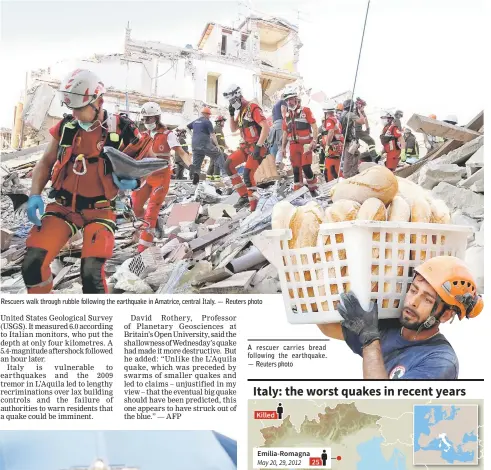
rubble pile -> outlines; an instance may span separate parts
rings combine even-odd
[[[274,205],[284,199],[295,205],[304,205],[313,198],[307,188],[292,192],[292,179],[291,172],[272,179],[258,191],[260,198],[256,212],[251,214],[248,208],[237,209],[238,193],[228,194],[223,184],[201,181],[196,187],[188,180],[172,180],[171,187],[160,212],[154,240],[156,245],[139,254],[137,250],[139,232],[143,222],[128,217],[128,211],[119,210],[113,257],[105,264],[108,286],[111,293],[150,293],[169,294],[192,293],[262,293],[280,293],[280,285],[270,240],[262,233],[271,227],[271,216]],[[451,211],[453,224],[473,226],[475,233],[469,236],[466,259],[477,280],[480,292],[484,292],[483,266],[484,254],[484,139],[482,124],[476,124],[479,128],[470,136],[463,130],[454,133],[461,141],[450,139],[411,168],[406,167],[396,172],[431,192],[435,199],[443,199]],[[2,225],[1,234],[1,291],[22,294],[25,290],[20,270],[25,251],[26,236],[32,225],[27,219],[22,201],[27,199],[32,169],[42,153],[38,153],[19,160],[12,158],[2,165],[1,202]],[[54,278],[54,291],[58,293],[81,293],[80,274],[80,259],[83,239],[80,231],[67,243],[51,266]],[[330,203],[329,194],[334,182],[320,187],[318,201],[323,207]]]
[[[270,227],[272,209],[275,203],[285,198],[295,204],[303,205],[313,198],[307,188],[291,193],[291,177],[286,174],[269,182],[269,186],[259,190],[260,198],[257,211],[251,214],[248,208],[235,209],[239,197],[237,193],[227,195],[223,184],[201,181],[196,187],[188,180],[172,180],[170,189],[160,212],[154,240],[156,245],[138,254],[137,245],[141,221],[124,218],[124,211],[118,211],[117,227],[113,257],[106,264],[107,283],[111,293],[278,293],[280,289],[277,271],[271,263],[271,247],[262,232]],[[25,204],[15,210],[13,202],[17,193],[27,199],[31,171],[36,161],[3,169],[1,207],[2,219],[1,288],[3,292],[24,293],[25,289],[20,271],[25,252],[25,241],[32,224],[26,220]],[[56,293],[81,293],[80,270],[83,236],[80,230],[65,246],[51,265]],[[49,203],[46,190],[42,197]]]

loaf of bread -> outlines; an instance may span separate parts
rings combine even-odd
[[[402,196],[396,195],[393,200],[388,210],[388,216],[387,220],[391,222],[409,222],[411,217],[411,208],[409,204]]]
[[[383,166],[379,165],[375,165],[366,169],[357,175],[348,179],[339,182],[333,189],[331,193],[331,199],[335,202],[341,199],[346,199],[355,201],[361,204],[370,198],[378,198],[387,206],[398,192],[398,180],[390,170]]]
[[[323,212],[318,204],[313,201],[304,206],[298,207],[290,221],[290,228],[292,231],[292,238],[289,243],[289,248],[298,249],[310,247],[315,247],[317,243],[320,224],[324,223],[323,216]],[[309,264],[309,257],[305,254],[301,254],[299,259],[294,255],[291,260],[293,266],[298,264],[305,265]],[[304,293],[302,289],[298,289],[297,294],[298,298],[314,298],[316,293],[312,287],[307,287],[307,296],[305,297]],[[323,281],[323,270],[319,269],[315,271],[315,277],[314,281]],[[312,281],[311,270],[305,270],[302,274],[306,282]],[[318,289],[321,296],[325,296],[325,289],[322,284]],[[323,302],[321,306],[321,310],[327,310],[328,306],[327,302]],[[294,277],[297,282],[301,281],[300,273],[295,273]],[[300,304],[303,312],[308,311],[307,304]],[[312,311],[318,311],[319,307],[315,302],[312,306]],[[320,258],[313,256],[313,263],[320,262]],[[291,291],[289,296],[294,297]],[[289,275],[286,279],[289,280]],[[311,304],[314,302],[307,302]]]

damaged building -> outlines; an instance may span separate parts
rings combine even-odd
[[[31,72],[28,82],[27,99],[22,114],[22,103],[19,104],[18,114],[23,116],[24,130],[20,118],[16,122],[13,134],[18,139],[22,130],[27,145],[39,145],[48,139],[48,129],[67,112],[55,95],[61,80],[69,71],[79,68],[86,68],[97,74],[106,85],[105,108],[112,113],[124,112],[137,122],[142,105],[148,101],[156,101],[163,111],[162,120],[171,127],[184,125],[197,117],[202,106],[206,104],[215,114],[226,112],[228,105],[223,97],[224,90],[234,82],[239,82],[245,96],[268,108],[272,105],[275,93],[301,78],[297,69],[300,49],[302,45],[296,27],[283,20],[248,17],[237,29],[209,22],[203,30],[196,47],[189,45],[183,47],[133,38],[129,23],[126,28],[123,53],[100,55],[84,59],[65,60],[46,69]]]

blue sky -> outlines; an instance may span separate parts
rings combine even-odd
[[[55,1],[17,1],[1,1],[2,69],[10,71],[1,78],[6,84],[0,89],[0,126],[10,126],[15,103],[21,94],[26,70],[45,66],[65,58],[90,56],[95,53],[122,52],[125,26],[129,19],[133,38],[160,41],[181,46],[188,44],[196,45],[207,21],[225,24],[236,22],[249,11],[281,16],[292,22],[299,21],[300,33],[304,46],[300,52],[300,70],[308,86],[322,89],[330,96],[352,88],[366,5],[366,0],[240,1],[106,1],[100,2],[75,0]],[[484,87],[483,58],[484,2],[476,0],[372,0],[358,80],[357,94],[376,107],[397,107],[410,112],[434,113],[441,118],[450,113],[457,114],[461,123],[465,123],[481,109]]]

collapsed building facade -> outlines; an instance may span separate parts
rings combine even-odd
[[[245,96],[266,107],[270,107],[277,91],[301,78],[298,72],[299,51],[302,46],[297,28],[284,20],[249,17],[236,28],[209,23],[205,27],[196,46],[179,47],[158,42],[133,39],[129,23],[126,29],[123,53],[100,55],[85,59],[65,60],[46,69],[31,72],[28,82],[27,98],[23,112],[19,108],[17,115],[24,120],[24,130],[20,119],[16,119],[13,134],[17,140],[22,131],[28,145],[38,145],[47,141],[49,128],[67,112],[56,95],[60,82],[70,71],[79,68],[87,68],[97,74],[106,85],[105,108],[112,113],[125,112],[134,120],[138,120],[142,105],[149,100],[157,102],[163,111],[162,120],[171,127],[184,125],[197,117],[202,106],[208,105],[215,114],[226,111],[228,105],[223,97],[224,90],[238,80]]]

